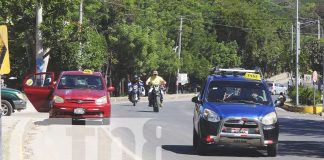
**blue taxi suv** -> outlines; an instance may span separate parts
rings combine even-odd
[[[272,100],[271,96],[266,83],[259,69],[254,70],[236,69],[220,69],[214,68],[212,72],[208,77],[203,88],[198,96],[192,98],[192,100],[195,104],[193,123],[193,147],[198,154],[205,154],[207,147],[212,145],[225,146],[254,147],[258,149],[263,149],[267,151],[268,156],[273,157],[277,156],[279,131],[279,125],[275,109],[275,105]]]

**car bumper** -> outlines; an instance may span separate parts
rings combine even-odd
[[[250,126],[246,125],[244,126],[237,124],[229,124],[225,122],[231,119],[226,119],[216,123],[209,122],[202,118],[199,123],[200,138],[207,144],[233,145],[243,146],[260,147],[265,147],[269,145],[276,144],[278,143],[279,127],[278,123],[270,126],[264,126],[262,123],[255,119],[250,119],[251,123],[255,124]],[[241,128],[245,128],[240,130],[237,133],[237,129]],[[233,119],[238,119],[237,117]]]
[[[16,110],[21,110],[26,109],[27,103],[25,100],[13,100],[13,104],[14,104]]]
[[[111,106],[110,104],[98,105],[85,105],[71,104],[53,104],[50,110],[50,118],[73,118],[77,119],[94,118],[110,118],[111,114]],[[82,108],[84,111],[84,113],[82,114],[77,114],[73,111],[78,108]]]

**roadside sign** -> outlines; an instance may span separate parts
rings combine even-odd
[[[6,74],[10,73],[10,68],[9,55],[8,38],[8,33],[7,26],[3,25],[0,25],[0,74]]]
[[[304,74],[303,84],[306,84],[304,85],[308,84],[308,85],[312,84],[312,75],[308,74]],[[299,83],[301,83],[300,81]]]
[[[318,77],[317,72],[318,71],[314,71],[313,74],[312,79],[313,77],[313,81],[314,83],[317,82]]]
[[[188,74],[186,73],[179,73],[178,77],[178,81],[176,82],[181,83],[181,85],[187,84],[189,82],[188,78]]]

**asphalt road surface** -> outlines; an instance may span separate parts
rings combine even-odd
[[[292,159],[296,160],[313,159],[324,159],[324,117],[319,116],[287,112],[278,108],[279,120],[280,123],[279,152],[276,158],[265,157],[267,152],[250,148],[235,148],[213,147],[209,149],[209,153],[205,156],[195,155],[192,148],[192,127],[193,105],[190,101],[191,97],[178,99],[166,100],[163,107],[159,113],[155,113],[152,108],[147,106],[148,102],[144,100],[134,107],[130,102],[114,102],[112,110],[111,126],[102,126],[99,122],[91,121],[87,121],[85,126],[81,123],[72,126],[72,121],[68,119],[48,119],[48,113],[38,113],[34,110],[30,109],[19,113],[15,113],[10,117],[2,117],[2,137],[3,159],[21,160],[39,160],[43,159],[50,160],[54,159],[71,160],[135,160],[139,159],[150,160],[192,160],[223,159]]]

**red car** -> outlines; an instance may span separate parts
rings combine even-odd
[[[105,80],[100,72],[93,72],[89,70],[83,71],[62,71],[56,83],[54,81],[54,73],[50,72],[32,74],[25,78],[24,85],[24,90],[27,96],[38,112],[49,112],[49,118],[66,118],[81,119],[90,118],[101,119],[104,124],[109,124],[109,119],[111,115],[111,107],[109,93],[114,91],[114,87],[107,87]]]

